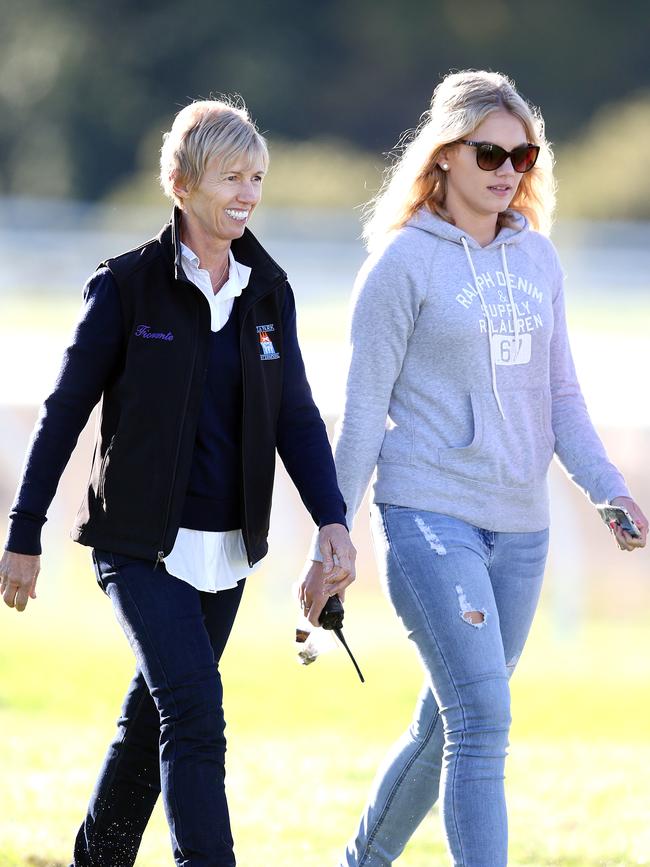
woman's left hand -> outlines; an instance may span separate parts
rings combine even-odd
[[[323,568],[324,584],[330,595],[339,593],[355,580],[356,574],[355,570],[356,550],[353,545],[347,528],[340,524],[330,524],[322,527],[319,532],[318,541],[321,554],[323,558]]]
[[[624,530],[616,523],[612,529],[613,534],[620,549],[630,551],[639,548],[645,547],[648,531],[648,521],[641,509],[634,500],[628,497],[617,497],[610,501],[612,506],[620,506],[627,510],[637,526],[641,534],[640,537],[634,537]]]
[[[351,541],[347,528],[339,524],[332,524],[322,527],[319,533],[319,547],[324,562],[308,560],[298,584],[298,599],[305,615],[314,626],[319,626],[319,616],[329,597],[337,594],[343,602],[345,589],[355,580],[356,573],[355,569],[356,551]]]

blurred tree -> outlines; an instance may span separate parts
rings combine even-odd
[[[628,0],[617,15],[607,0],[547,0],[543,5],[501,0],[402,0],[398,5],[390,0],[279,0],[276,4],[253,0],[236,8],[206,0],[187,0],[182,6],[171,0],[114,0],[109,4],[99,0],[0,0],[0,192],[98,199],[136,170],[140,141],[169,127],[176,109],[193,98],[220,92],[241,92],[264,131],[287,140],[335,138],[376,154],[392,148],[403,130],[416,124],[438,80],[449,68],[486,67],[509,72],[525,95],[543,107],[552,140],[565,142],[602,105],[650,85],[646,43],[650,25],[648,0]]]
[[[271,160],[269,172],[264,182],[263,197],[265,204],[282,207],[355,207],[365,204],[377,191],[381,184],[384,162],[380,157],[374,158],[345,142],[332,139],[313,139],[307,142],[291,142],[272,137],[269,142]],[[162,205],[162,195],[158,179],[157,155],[160,144],[160,133],[156,130],[144,137],[139,156],[139,168],[115,187],[107,198],[112,204],[149,205]]]
[[[557,172],[559,184],[559,210],[562,216],[577,216],[601,219],[634,219],[650,217],[650,151],[647,146],[650,136],[650,90],[646,90],[623,102],[605,106],[597,112],[593,119],[573,142],[559,151],[557,157]]]

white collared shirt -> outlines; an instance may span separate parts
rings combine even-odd
[[[168,573],[186,582],[201,591],[214,592],[235,587],[238,582],[257,568],[249,566],[241,529],[219,532],[194,530],[180,527],[172,552],[164,560]],[[212,332],[217,332],[226,324],[232,311],[235,298],[241,295],[249,280],[251,269],[235,260],[233,254],[229,251],[228,279],[218,293],[214,293],[208,271],[200,268],[199,257],[188,247],[181,242],[182,264],[185,274],[203,293],[210,304]]]
[[[199,258],[188,246],[181,242],[182,264],[186,277],[200,289],[210,304],[211,316],[211,332],[217,332],[226,324],[231,313],[235,298],[241,295],[243,290],[248,284],[251,272],[251,268],[235,261],[232,251],[228,251],[229,260],[228,279],[216,295],[213,290],[209,272],[201,268]]]

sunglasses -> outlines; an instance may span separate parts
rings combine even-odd
[[[541,146],[532,144],[525,144],[515,147],[512,151],[508,151],[500,146],[491,143],[467,140],[460,140],[461,143],[476,149],[477,166],[481,169],[487,171],[495,170],[504,164],[509,157],[514,170],[519,173],[526,173],[535,166]]]

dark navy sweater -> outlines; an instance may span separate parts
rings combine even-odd
[[[239,299],[235,299],[231,314],[226,324],[218,331],[212,333],[210,356],[199,420],[188,488],[180,526],[197,530],[221,531],[241,528],[241,442],[242,382],[237,313]]]

